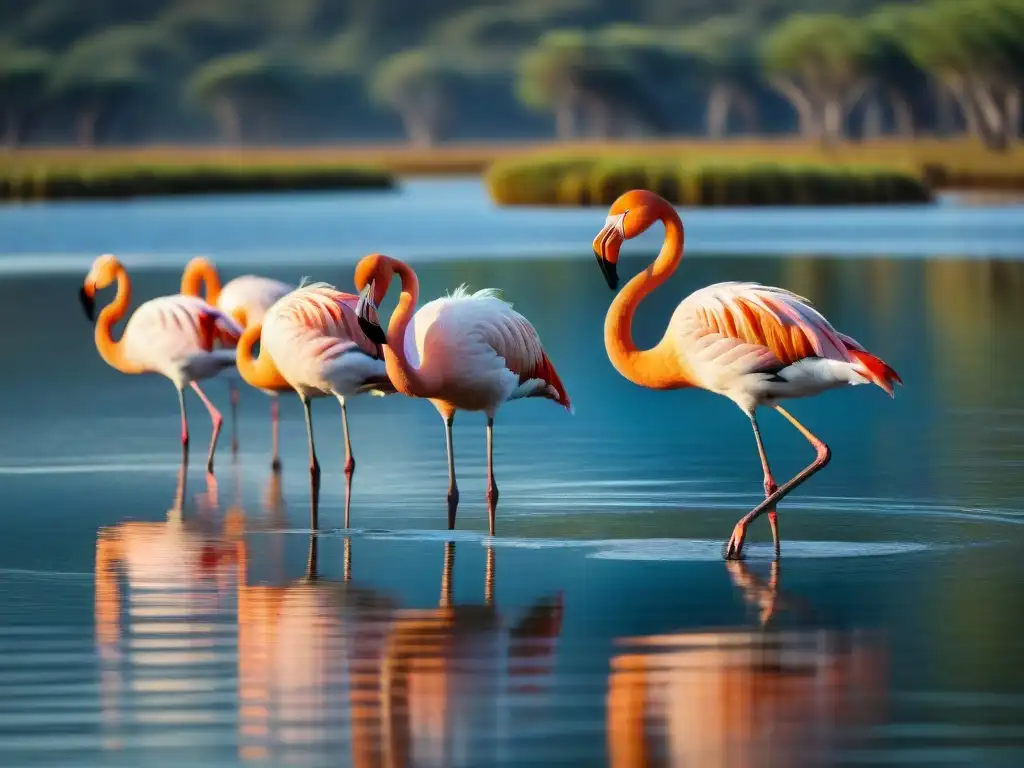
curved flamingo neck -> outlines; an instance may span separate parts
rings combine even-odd
[[[430,397],[436,390],[436,383],[422,367],[416,367],[408,360],[405,350],[405,341],[409,325],[415,313],[419,294],[418,278],[409,266],[397,260],[392,260],[393,269],[401,278],[401,294],[397,305],[390,319],[387,334],[387,343],[384,349],[386,372],[396,390],[408,396],[421,397]]]
[[[102,358],[112,367],[125,373],[140,373],[142,368],[129,360],[122,341],[115,341],[112,334],[114,325],[124,317],[131,300],[131,288],[128,276],[123,266],[118,265],[116,273],[117,290],[114,300],[99,313],[95,329],[95,343]]]
[[[220,295],[222,287],[218,272],[212,263],[202,257],[191,259],[183,272],[181,284],[180,293],[184,295],[199,297],[204,297],[208,304],[216,305]]]
[[[639,350],[632,339],[632,323],[637,308],[646,297],[664,283],[674,272],[683,258],[684,232],[681,219],[673,208],[667,204],[662,207],[658,217],[665,225],[665,237],[660,251],[654,262],[625,285],[612,302],[605,320],[605,345],[610,360],[619,373],[632,382],[647,388],[658,389],[670,389],[689,386],[690,382],[681,367],[668,334],[650,350]]]
[[[258,357],[253,357],[252,350],[261,337],[262,325],[261,322],[245,328],[237,344],[237,369],[244,381],[255,388],[274,391],[291,389],[291,387],[282,376],[268,353],[263,349]]]

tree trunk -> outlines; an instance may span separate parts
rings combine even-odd
[[[815,107],[807,94],[792,81],[781,77],[776,77],[770,79],[770,85],[791,103],[798,116],[800,134],[806,138],[818,138],[821,134],[822,127],[817,115]]]
[[[75,124],[75,131],[76,141],[79,146],[86,147],[90,147],[95,144],[96,136],[96,128],[98,120],[98,108],[95,106],[90,106],[81,110],[76,117]]]
[[[825,101],[822,111],[822,144],[826,146],[834,146],[841,142],[843,134],[843,121],[844,113],[843,106],[840,100],[834,97]]]
[[[875,140],[882,134],[882,104],[877,96],[872,96],[866,104],[864,109],[861,126],[861,136],[863,140]]]
[[[735,110],[739,113],[743,132],[750,135],[758,134],[760,127],[759,112],[757,104],[753,98],[748,94],[742,91],[738,91],[735,97]]]
[[[984,139],[979,118],[976,107],[964,83],[958,78],[948,78],[945,82],[949,92],[954,98],[962,114],[966,131],[970,136]]]
[[[1020,141],[1022,135],[1021,130],[1021,120],[1022,98],[1021,90],[1015,86],[1008,87],[1004,100],[1004,106],[1006,115],[1007,129],[1007,134],[1009,141],[1014,142]]]
[[[215,99],[212,106],[212,111],[220,132],[222,141],[227,144],[240,144],[242,140],[241,121],[238,107],[230,97],[222,96]]]
[[[888,92],[888,100],[893,111],[895,132],[900,136],[906,138],[911,138],[916,135],[916,130],[914,120],[913,111],[908,101],[897,90],[891,89]]]
[[[565,98],[556,105],[555,116],[556,137],[562,140],[568,140],[574,138],[576,133],[575,106],[572,99]]]
[[[996,151],[1006,151],[1009,145],[1008,136],[1007,116],[1004,111],[1003,105],[998,104],[990,86],[976,80],[970,85],[970,92],[979,113],[983,130],[983,136],[988,147]]]
[[[711,88],[706,109],[706,128],[709,138],[719,139],[725,136],[727,131],[729,114],[734,98],[734,88],[730,83],[717,82]]]

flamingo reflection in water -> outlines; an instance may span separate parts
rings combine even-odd
[[[728,562],[730,576],[746,601],[759,609],[761,627],[757,631],[688,632],[623,639],[620,644],[628,649],[613,657],[607,705],[609,763],[616,768],[659,766],[784,766],[792,768],[833,764],[851,731],[878,721],[884,693],[886,653],[875,638],[858,633],[840,635],[822,630],[775,631],[768,628],[781,612],[799,608],[799,603],[778,590],[778,563],[773,565],[770,581],[756,576],[741,561]]]
[[[355,585],[353,578],[352,540],[345,538],[344,582],[327,581],[318,575],[319,539],[311,534],[306,577],[284,587],[239,587],[239,649],[240,753],[243,758],[281,763],[292,757],[337,750],[348,737],[353,766],[452,765],[454,755],[472,747],[467,742],[479,726],[494,730],[504,665],[510,687],[527,683],[532,687],[547,671],[561,624],[561,599],[537,602],[517,624],[507,628],[494,603],[494,549],[488,549],[484,604],[456,604],[453,599],[454,543],[446,545],[439,607],[428,609],[401,609],[383,593]],[[508,647],[508,665],[497,664],[493,653],[503,645]]]
[[[122,749],[127,736],[140,725],[173,727],[193,724],[216,715],[217,702],[211,698],[210,665],[223,659],[223,647],[231,642],[234,628],[228,609],[234,597],[232,584],[238,559],[240,516],[231,512],[215,524],[210,514],[184,516],[185,469],[179,470],[175,499],[164,522],[128,521],[100,529],[97,536],[95,571],[95,627],[97,647],[101,661],[100,702],[105,749]],[[212,475],[207,475],[207,491],[199,496],[200,507],[214,508],[217,504],[217,489]],[[182,703],[185,698],[193,698],[188,705]],[[199,702],[209,701],[205,709]]]

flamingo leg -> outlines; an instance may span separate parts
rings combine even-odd
[[[448,466],[449,478],[449,485],[447,497],[448,505],[448,530],[454,530],[456,517],[457,508],[459,501],[459,491],[457,486],[454,461],[452,428],[453,424],[454,414],[445,418],[445,426]]]
[[[812,433],[790,414],[780,406],[775,406],[776,410],[788,420],[811,444],[817,450],[814,461],[772,493],[738,522],[728,543],[725,555],[727,559],[740,559],[747,529],[750,524],[764,512],[775,507],[779,501],[828,464],[831,458],[831,452],[827,445]]]
[[[271,399],[272,442],[272,451],[273,455],[272,464],[272,470],[278,473],[281,469],[281,464],[279,450],[279,400],[276,396]]]
[[[208,452],[207,469],[208,473],[213,473],[213,464],[216,445],[223,423],[223,418],[221,414],[203,392],[196,381],[192,381],[191,386],[209,411],[213,426],[213,430],[210,444]]]
[[[488,482],[486,494],[488,504],[489,524],[489,536],[495,536],[495,519],[497,504],[499,496],[499,491],[494,478],[493,467],[493,417],[489,417],[487,423],[487,462]]]
[[[764,474],[763,486],[766,499],[776,491],[778,487],[771,473],[765,449],[755,416],[751,414],[751,422],[759,453]],[[780,555],[780,540],[776,508],[772,506],[767,512],[771,528],[776,556]]]
[[[237,435],[237,431],[239,392],[235,382],[228,379],[228,384],[230,396],[232,431],[231,446],[232,454],[236,456],[238,452],[239,445]]]
[[[188,462],[189,442],[189,433],[187,421],[187,415],[183,389],[177,388],[180,409],[181,421],[182,466],[186,467]]]
[[[311,529],[316,530],[318,526],[318,503],[320,487],[320,467],[315,453],[310,398],[302,397],[308,440],[310,463],[311,497]]]
[[[351,493],[352,482],[355,466],[355,462],[352,452],[346,403],[344,397],[338,396],[341,407],[346,457],[346,461],[344,467],[344,472],[346,479],[346,497],[344,523],[346,528],[349,528]]]

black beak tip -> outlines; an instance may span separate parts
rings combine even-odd
[[[379,346],[386,344],[386,336],[381,326],[371,322],[360,316],[359,321],[360,327],[370,341]]]
[[[614,291],[617,289],[619,280],[617,273],[617,265],[604,259],[599,252],[595,249],[595,257],[600,268],[610,289]]]
[[[95,316],[94,312],[95,308],[95,303],[94,298],[87,293],[84,287],[79,290],[79,300],[88,319],[91,322],[95,321]]]

